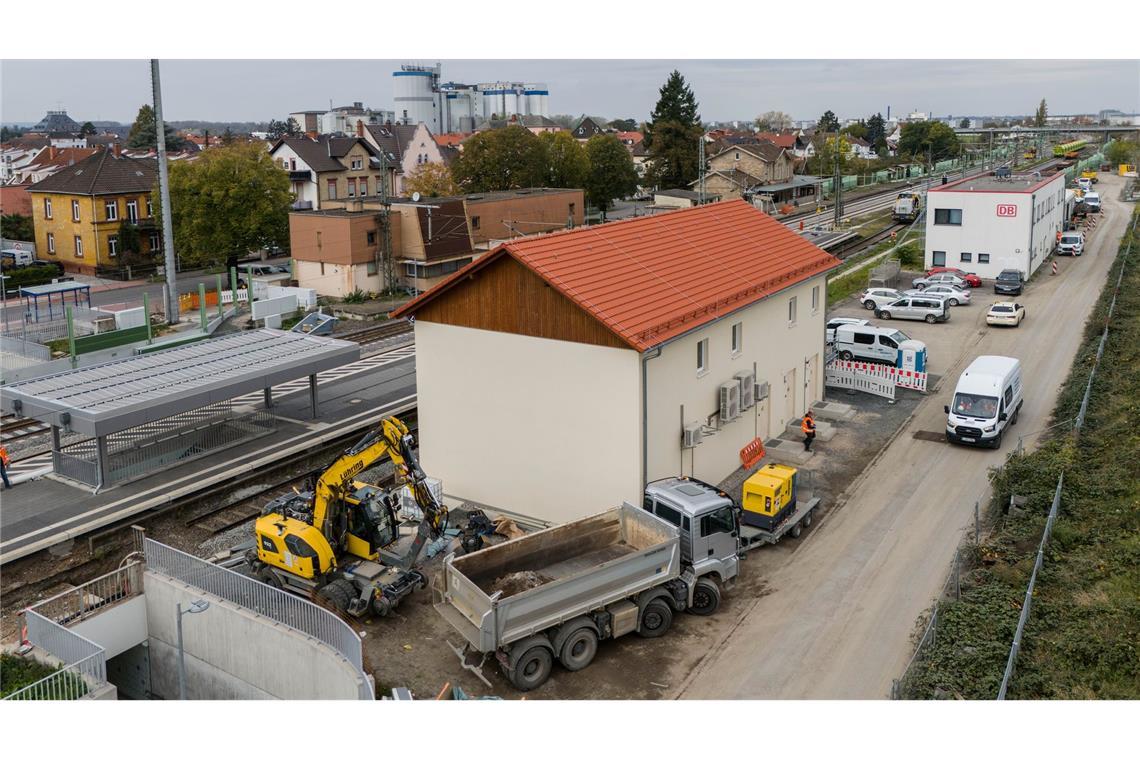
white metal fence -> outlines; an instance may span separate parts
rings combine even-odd
[[[142,579],[142,562],[132,562],[126,566],[93,579],[79,586],[43,600],[29,609],[59,625],[67,625],[84,620],[118,602],[141,594],[143,590]]]
[[[37,361],[50,361],[51,353],[47,346],[35,342],[24,340],[20,338],[4,336],[0,335],[0,352],[13,354]]]
[[[15,701],[36,700],[74,700],[85,696],[106,683],[106,660],[104,650],[96,644],[30,609],[24,612],[28,641],[64,663],[64,667],[48,676],[9,695],[6,699]]]
[[[362,647],[360,638],[346,622],[327,610],[299,597],[236,572],[208,562],[148,538],[143,541],[147,569],[169,576],[283,624],[327,645],[340,654],[360,673],[362,680],[360,699],[374,699],[370,680],[363,671]]]

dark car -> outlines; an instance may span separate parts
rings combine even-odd
[[[995,280],[994,291],[996,294],[1009,295],[1021,295],[1024,282],[1020,270],[1007,269],[1001,271]]]

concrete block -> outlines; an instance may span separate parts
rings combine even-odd
[[[817,420],[824,419],[834,422],[847,422],[852,420],[857,414],[857,410],[851,405],[839,402],[831,401],[813,403],[812,410]]]
[[[765,461],[772,463],[802,465],[807,463],[816,454],[815,450],[804,452],[802,440],[795,441],[778,438],[766,442],[765,446],[767,454]]]
[[[833,424],[817,418],[816,421],[816,441],[830,441],[836,435],[836,429]],[[784,436],[796,440],[802,444],[803,434],[800,427],[801,421],[798,419],[788,422]]]

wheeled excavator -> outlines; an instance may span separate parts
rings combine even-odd
[[[383,617],[413,591],[426,587],[427,577],[414,567],[426,543],[442,535],[447,526],[447,510],[432,493],[414,452],[414,440],[405,423],[391,416],[340,455],[319,477],[312,492],[295,492],[270,501],[255,523],[255,544],[243,557],[258,580],[319,601],[355,618],[372,613]],[[386,457],[392,460],[398,476],[409,485],[422,516],[411,545],[400,555],[387,550],[399,539],[398,498],[394,490],[382,489],[356,482],[354,477]]]

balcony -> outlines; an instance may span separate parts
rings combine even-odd
[[[312,181],[312,172],[309,170],[293,170],[289,172],[289,178],[291,182],[308,182]]]

